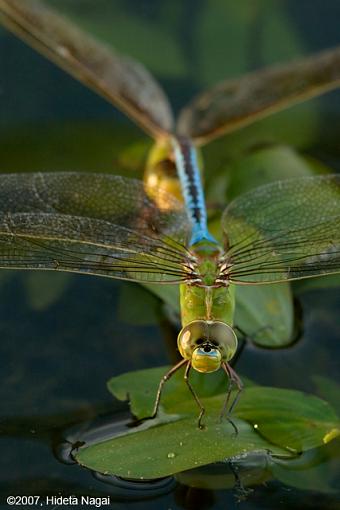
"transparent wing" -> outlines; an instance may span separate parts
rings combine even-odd
[[[226,278],[236,283],[268,283],[309,277],[340,272],[340,176],[309,177],[276,182],[256,189],[245,194],[233,201],[223,214],[222,223],[227,241],[227,248],[221,278]]]
[[[74,77],[104,97],[114,105],[122,110],[143,128],[148,133],[155,138],[166,133],[173,128],[173,119],[171,109],[166,96],[160,86],[146,69],[140,64],[132,59],[118,54],[104,45],[95,40],[88,34],[79,29],[70,22],[37,0],[0,0],[0,21],[7,28]]]
[[[286,108],[296,103],[324,93],[335,88],[340,85],[340,48],[338,47],[304,59],[258,71],[249,74],[239,79],[227,80],[200,94],[180,113],[178,124],[178,133],[193,138],[196,143],[204,143],[252,123],[259,119]]]
[[[36,174],[7,174],[0,176],[0,267],[28,269],[51,269],[101,275],[116,278],[154,282],[177,282],[186,278],[188,254],[185,245],[190,229],[190,224],[181,204],[170,195],[162,194],[162,210],[148,196],[141,181],[115,176],[95,174],[70,173]]]

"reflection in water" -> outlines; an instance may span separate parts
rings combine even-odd
[[[92,421],[79,424],[63,432],[64,439],[55,449],[55,453],[59,461],[68,464],[76,464],[74,457],[74,453],[82,446],[100,442],[112,438],[116,437],[127,432],[131,427],[131,416],[129,412],[110,414],[96,419]],[[116,476],[91,471],[95,479],[101,482],[111,486],[110,493],[116,497],[123,498],[128,500],[141,499],[158,496],[169,492],[173,490],[177,483],[173,477],[167,477],[154,480],[142,480],[126,479]]]
[[[168,477],[149,481],[133,480],[124,479],[116,476],[100,474],[102,473],[93,472],[93,476],[99,481],[109,485],[114,488],[114,494],[117,496],[123,497],[129,500],[140,500],[148,498],[154,498],[160,495],[163,495],[173,491],[177,484],[176,480],[172,477]]]

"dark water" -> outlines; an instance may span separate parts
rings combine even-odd
[[[219,508],[272,509],[283,508],[302,509],[339,508],[339,446],[333,443],[322,463],[303,471],[306,489],[293,488],[291,484],[277,481],[270,475],[253,483],[253,492],[243,492],[234,472],[227,467],[221,472],[208,471],[210,488],[220,476],[223,481],[218,489],[188,487],[193,479],[164,480],[152,485],[115,483],[115,487],[93,477],[89,471],[60,461],[60,444],[68,428],[108,414],[124,420],[127,407],[112,400],[106,389],[106,381],[115,374],[167,363],[169,354],[160,303],[152,299],[144,319],[129,320],[129,308],[148,300],[147,293],[133,286],[91,277],[2,272],[0,276],[0,433],[0,503],[9,494],[110,496],[114,508]],[[196,92],[222,78],[239,74],[263,65],[319,50],[339,43],[338,23],[340,6],[338,2],[244,1],[238,6],[229,1],[162,1],[119,1],[79,2],[63,0],[60,4],[88,27],[92,23],[98,36],[101,27],[106,37],[119,49],[145,62],[162,83],[177,109]],[[117,153],[132,143],[141,146],[141,162],[147,142],[143,135],[111,107],[4,31],[0,36],[0,151],[3,171],[64,170],[121,171],[116,165]],[[339,339],[339,291],[335,288],[307,291],[298,296],[297,310],[302,311],[302,335],[292,347],[278,352],[246,348],[238,362],[237,371],[262,384],[295,388],[318,394],[339,408]],[[267,129],[280,141],[292,144],[304,153],[318,158],[335,169],[340,169],[339,133],[340,95],[336,92],[279,116]],[[325,382],[325,377],[335,384],[330,388]],[[133,173],[127,161],[125,171]]]

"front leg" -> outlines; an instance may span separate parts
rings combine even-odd
[[[169,370],[162,378],[159,384],[156,397],[152,415],[149,417],[143,419],[152,419],[156,417],[157,415],[160,403],[162,391],[165,383],[184,365],[187,364],[190,366],[190,362],[186,359],[182,359],[182,360]]]

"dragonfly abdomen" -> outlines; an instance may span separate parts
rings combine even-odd
[[[215,243],[218,243],[209,232],[207,225],[207,216],[204,196],[199,169],[198,164],[196,151],[190,141],[184,138],[172,138],[174,150],[175,160],[178,174],[185,203],[192,225],[192,234],[189,245],[205,240]]]

